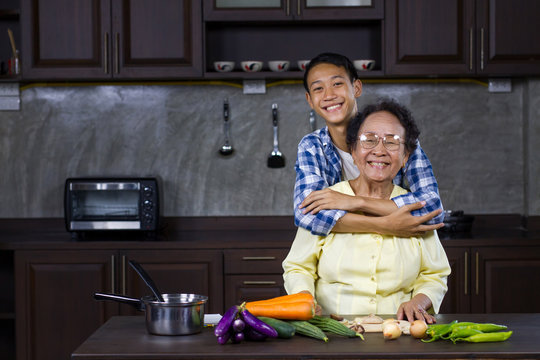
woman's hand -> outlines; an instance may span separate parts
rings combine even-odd
[[[321,210],[337,209],[352,212],[356,211],[362,206],[359,204],[362,200],[361,198],[340,193],[330,189],[327,188],[311,192],[299,206],[303,211],[304,214],[309,213],[313,215],[317,214]]]
[[[402,320],[407,319],[407,321],[412,322],[417,319],[424,320],[428,324],[432,324],[436,322],[435,317],[427,313],[427,309],[432,307],[431,301],[427,295],[421,294],[417,294],[409,301],[402,303],[399,307],[397,313],[397,319]]]

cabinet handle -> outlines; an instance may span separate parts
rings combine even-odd
[[[464,295],[468,295],[468,253],[469,252],[465,251],[465,255],[464,272]]]
[[[477,251],[475,254],[475,262],[476,260],[475,268],[476,272],[475,287],[475,292],[477,296],[479,293],[479,254]]]
[[[301,0],[297,0],[297,15],[300,16],[301,14]]]
[[[243,281],[243,284],[246,285],[276,285],[276,281]]]
[[[104,35],[104,52],[103,50],[104,55],[103,59],[104,65],[104,73],[107,74],[109,73],[109,68],[108,64],[109,64],[108,58],[109,38],[109,34],[107,31]]]
[[[111,293],[115,294],[115,256],[113,255],[111,255]]]
[[[121,274],[122,280],[122,295],[126,295],[126,271],[127,273],[126,264],[126,257],[124,254],[122,257],[122,276]]]
[[[286,0],[286,16],[289,16],[290,14],[290,0]]]
[[[480,58],[481,63],[480,64],[481,70],[484,70],[484,29],[482,26],[481,31],[481,49]]]
[[[276,260],[276,257],[274,256],[245,256],[241,258],[244,261],[250,261],[267,260]]]
[[[118,74],[119,74],[119,54],[120,38],[119,33],[116,33],[115,42],[115,73]]]
[[[474,33],[473,28],[470,28],[469,33],[470,50],[469,59],[469,70],[472,71],[473,69],[473,53],[474,55],[473,49]]]

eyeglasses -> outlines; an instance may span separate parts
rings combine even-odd
[[[372,149],[376,147],[381,139],[385,148],[391,151],[399,150],[400,144],[404,143],[399,135],[388,134],[383,137],[379,137],[377,134],[371,133],[362,133],[358,138],[360,141],[361,146],[365,149]]]

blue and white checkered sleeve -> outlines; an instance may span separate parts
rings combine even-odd
[[[410,157],[406,174],[406,180],[408,184],[408,188],[411,192],[392,199],[396,204],[399,207],[421,201],[425,201],[426,205],[422,208],[412,212],[413,215],[418,216],[427,214],[438,209],[443,209],[438,189],[438,185],[430,162],[418,143],[417,147]],[[442,213],[426,223],[428,224],[435,224],[443,222],[444,218],[444,214]]]
[[[315,215],[309,214],[303,214],[299,206],[308,194],[316,190],[320,190],[332,185],[327,182],[322,174],[326,161],[323,153],[318,153],[312,149],[307,149],[301,141],[298,148],[298,152],[296,164],[296,178],[294,190],[294,205],[295,225],[306,229],[315,235],[324,236],[328,235],[336,223],[346,212],[342,210],[322,210]]]

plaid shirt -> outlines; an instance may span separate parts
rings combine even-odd
[[[295,225],[306,229],[315,235],[325,236],[329,234],[335,224],[347,212],[343,210],[322,210],[315,215],[303,214],[299,206],[302,202],[312,191],[324,189],[341,181],[342,172],[341,165],[341,159],[329,135],[327,126],[305,136],[299,143],[297,158],[295,166],[296,172],[296,178],[294,190],[294,203]],[[406,166],[407,171],[404,177],[402,168],[393,180],[395,184],[410,190],[411,192],[392,199],[398,207],[425,200],[426,205],[419,210],[415,210],[411,213],[417,216],[426,214],[442,207],[437,184],[430,162],[418,143],[416,149],[410,156]],[[427,223],[432,224],[443,222],[444,214],[442,213]]]

